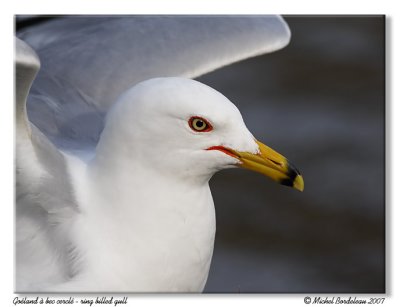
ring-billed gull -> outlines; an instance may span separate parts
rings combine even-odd
[[[208,182],[215,172],[227,168],[242,167],[262,173],[283,184],[302,190],[304,185],[301,175],[284,157],[254,138],[245,125],[238,109],[224,96],[206,85],[183,77],[193,77],[240,59],[281,48],[288,42],[288,28],[281,18],[271,16],[256,18],[215,18],[194,20],[154,19],[154,25],[169,24],[174,34],[191,31],[187,37],[175,39],[173,45],[164,38],[150,38],[163,47],[151,55],[141,54],[140,48],[136,49],[137,39],[127,26],[134,19],[110,19],[106,27],[84,19],[71,24],[68,18],[21,35],[36,48],[42,63],[42,71],[30,92],[30,88],[40,65],[39,57],[27,44],[17,39],[16,45],[17,155],[17,291],[74,291],[201,292],[206,282],[212,255],[215,231],[215,210]],[[201,40],[197,48],[181,52],[181,57],[175,57],[177,45],[186,45]],[[144,44],[153,23],[146,21],[138,31]],[[115,47],[115,36],[121,42],[120,29],[124,38],[116,56],[114,48],[105,50],[104,41]],[[85,29],[82,33],[70,32],[69,26]],[[37,107],[28,112],[26,106],[28,95],[31,104]],[[160,57],[155,65],[145,60]],[[214,37],[231,38],[222,43]],[[88,124],[101,126],[90,131]],[[52,116],[45,117],[43,105]],[[203,55],[205,50],[215,50],[212,54]],[[144,64],[137,61],[138,53]]]

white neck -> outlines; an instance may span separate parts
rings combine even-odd
[[[206,281],[213,250],[215,230],[215,212],[212,198],[207,181],[198,182],[179,180],[171,182],[171,178],[158,174],[138,164],[123,168],[118,168],[118,162],[111,167],[106,167],[95,160],[86,168],[86,183],[77,188],[78,196],[82,198],[82,215],[78,221],[80,233],[75,234],[85,269],[79,279],[95,281],[94,291],[105,289],[109,291],[183,291],[202,291]],[[92,267],[85,267],[85,263],[90,263]]]

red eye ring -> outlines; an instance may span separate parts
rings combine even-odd
[[[193,131],[198,132],[208,132],[212,130],[213,130],[213,128],[211,124],[205,119],[201,117],[197,116],[192,116],[188,121],[189,126]]]

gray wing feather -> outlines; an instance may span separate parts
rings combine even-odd
[[[71,197],[72,191],[64,155],[58,150],[36,126],[30,123],[26,114],[26,101],[31,85],[40,66],[38,58],[36,54],[27,44],[16,38],[16,138],[17,178],[17,184],[27,179],[33,183],[40,183],[44,186],[40,189],[42,194],[57,194],[57,199],[62,203],[71,202]],[[47,201],[40,204],[48,211],[53,210],[55,206],[46,207]],[[50,189],[53,191],[48,193],[42,192]],[[54,190],[54,188],[58,189],[61,191]],[[29,185],[29,182],[24,185]]]
[[[61,225],[65,225],[77,211],[68,174],[64,157],[52,143],[33,125],[29,121],[26,114],[26,100],[32,83],[40,66],[39,58],[27,44],[16,38],[16,176],[16,259],[17,291],[39,288],[44,285],[34,284],[36,280],[48,280],[52,282],[60,281],[70,274],[69,266],[64,265],[68,262],[65,258],[70,254],[64,250],[70,248],[64,236],[59,236],[60,232],[54,231]],[[32,280],[28,280],[26,276],[31,276]],[[50,272],[51,276],[43,277]]]
[[[276,16],[130,16],[128,17],[74,17],[55,19],[22,31],[17,34],[30,44],[38,53],[42,61],[42,68],[34,84],[30,98],[28,111],[31,119],[53,142],[62,147],[71,147],[75,143],[95,145],[103,126],[103,116],[109,107],[122,92],[140,81],[155,77],[169,76],[196,77],[236,61],[277,50],[283,47],[290,41],[290,30],[281,17]]]

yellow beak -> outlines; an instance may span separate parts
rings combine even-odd
[[[299,171],[283,156],[264,144],[258,141],[256,141],[259,147],[259,153],[255,154],[244,152],[235,151],[231,149],[229,149],[242,163],[238,166],[261,173],[280,183],[280,184],[290,186],[300,191],[304,191],[304,181]]]

